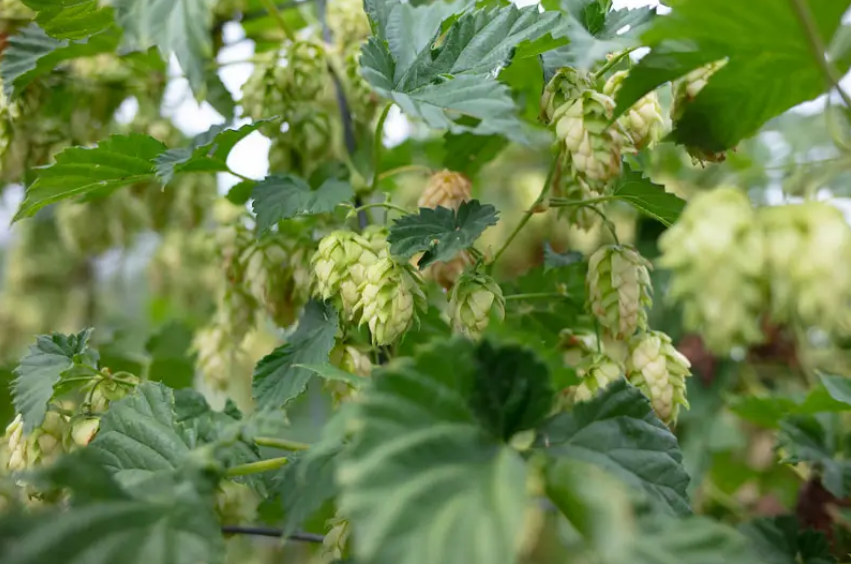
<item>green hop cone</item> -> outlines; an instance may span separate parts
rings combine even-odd
[[[690,72],[674,84],[673,102],[671,108],[671,118],[676,129],[677,122],[684,116],[687,107],[691,104],[706,85],[712,76],[726,64],[726,59],[722,59],[696,69]],[[712,162],[723,162],[726,158],[726,152],[708,152],[695,147],[685,147],[695,163]]]
[[[416,318],[416,309],[425,309],[426,297],[421,287],[422,281],[419,275],[410,265],[397,263],[391,257],[383,257],[366,269],[364,282],[359,289],[360,299],[356,308],[361,314],[360,324],[367,323],[371,332],[373,343],[377,345],[391,344],[407,331]]]
[[[358,43],[368,38],[371,33],[369,21],[363,7],[363,3],[358,0],[335,0],[327,4],[326,13],[326,22],[332,33],[336,45],[348,46]]]
[[[265,238],[248,250],[245,259],[245,279],[249,292],[259,304],[263,306],[273,321],[281,327],[288,327],[296,320],[298,312],[309,297],[310,266],[305,250],[287,244],[282,236]]]
[[[615,338],[621,340],[628,338],[637,330],[645,328],[647,324],[647,309],[652,305],[652,288],[649,271],[653,266],[634,249],[619,245],[611,245],[600,248],[589,259],[586,287],[590,309],[602,326]]]
[[[380,99],[366,80],[362,76],[359,62],[361,49],[361,43],[356,43],[347,48],[344,61],[345,72],[349,103],[351,112],[355,119],[362,123],[370,123],[375,115]]]
[[[322,93],[329,83],[329,76],[327,68],[328,63],[324,46],[320,42],[309,40],[299,40],[291,43],[286,47],[286,69],[288,76],[288,94],[294,102],[314,102]]]
[[[541,110],[541,118],[547,125],[551,123],[558,108],[581,97],[585,91],[593,88],[593,81],[589,74],[569,67],[563,67],[557,71],[547,84],[542,95],[540,104]]]
[[[261,500],[257,493],[249,486],[228,480],[223,480],[218,485],[215,498],[215,510],[220,522],[224,525],[237,525],[254,523],[257,516],[257,509]]]
[[[449,298],[450,317],[452,321],[453,330],[474,338],[480,336],[488,326],[492,314],[502,321],[505,314],[505,301],[500,285],[491,277],[482,273],[468,272],[460,277],[452,288]]]
[[[279,61],[279,53],[275,50],[258,55],[253,72],[242,86],[242,97],[240,101],[243,111],[243,117],[249,117],[255,121],[276,116],[286,116],[291,105],[287,93],[289,86],[289,74]],[[265,126],[262,130],[272,137],[279,126]]]
[[[665,232],[659,239],[659,247],[662,253],[658,265],[671,270],[672,276],[667,297],[682,304],[685,328],[701,333],[707,348],[718,354],[728,354],[733,347],[749,346],[762,341],[760,319],[767,304],[767,290],[764,278],[766,262],[765,242],[757,222],[755,213],[747,196],[733,188],[723,187],[707,192],[701,193],[691,200],[675,225]],[[784,253],[792,251],[784,248]]]
[[[339,297],[346,319],[354,320],[361,297],[359,292],[366,279],[367,270],[378,262],[382,253],[376,249],[380,248],[381,236],[369,238],[349,231],[334,231],[322,239],[311,261],[313,268],[313,286],[315,295],[325,300]]]
[[[24,434],[22,417],[19,413],[6,429],[5,439],[9,452],[7,467],[11,472],[21,472],[54,461],[63,451],[63,439],[68,427],[68,422],[65,417],[55,412],[48,411],[42,424],[28,435]]]
[[[338,516],[328,520],[327,524],[330,528],[323,541],[321,559],[323,563],[330,563],[342,561],[350,534],[351,528],[348,520]]]
[[[780,322],[795,322],[805,326],[819,326],[829,331],[842,329],[847,321],[847,312],[851,299],[851,231],[840,209],[823,202],[807,202],[802,204],[769,207],[758,210],[759,222],[763,229],[771,291],[771,306],[774,319]]]
[[[56,205],[56,220],[61,240],[71,251],[86,255],[97,255],[115,247],[129,247],[134,239],[147,225],[148,217],[146,207],[126,191],[118,191],[106,197],[92,202],[79,203],[72,200],[64,200]]]
[[[654,146],[663,137],[664,121],[657,93],[652,91],[637,102],[617,120],[628,136],[636,150]],[[618,71],[611,75],[605,84],[603,91],[605,95],[615,98],[628,74],[628,71]]]
[[[594,354],[584,359],[576,368],[577,375],[581,378],[580,384],[571,389],[571,397],[574,402],[584,402],[590,400],[614,381],[624,378],[624,366],[607,355],[603,354]]]
[[[100,417],[92,416],[87,417],[81,417],[72,422],[70,435],[74,445],[81,447],[87,446],[95,437],[99,429],[100,421]]]
[[[591,90],[585,90],[577,99],[566,102],[554,110],[552,122],[558,139],[563,145],[565,163],[573,179],[597,194],[603,194],[613,180],[622,174],[622,151],[624,138],[617,123],[609,125],[613,115],[615,104],[611,98],[601,93]]]
[[[685,378],[691,376],[689,360],[674,347],[669,336],[659,331],[649,331],[632,338],[629,343],[629,355],[627,361],[627,376],[630,382],[641,390],[649,399],[659,418],[667,424],[675,424],[681,405],[687,409],[689,405],[686,396]]]
[[[137,376],[126,375],[122,376],[121,382],[115,380],[108,374],[104,374],[102,379],[95,379],[83,389],[87,394],[91,393],[91,403],[90,408],[97,413],[101,413],[106,411],[111,403],[122,399],[132,392],[134,385],[140,384],[140,380]]]

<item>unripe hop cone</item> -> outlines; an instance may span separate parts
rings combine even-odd
[[[649,399],[659,418],[667,424],[675,424],[680,407],[689,407],[686,397],[685,378],[691,376],[690,363],[672,344],[670,337],[659,331],[649,331],[635,336],[629,343],[629,355],[627,361],[627,373],[629,381],[643,392]]]
[[[618,119],[618,123],[627,134],[634,148],[638,150],[655,145],[663,137],[664,121],[658,97],[655,91],[646,95],[637,102]],[[604,94],[614,99],[628,75],[628,71],[618,71],[611,75],[603,89]]]
[[[699,332],[710,350],[718,354],[727,354],[733,347],[754,345],[763,339],[760,321],[768,299],[766,282],[764,276],[766,262],[763,235],[757,222],[756,215],[747,196],[732,188],[723,187],[707,192],[702,192],[692,199],[676,223],[659,238],[659,247],[662,253],[658,265],[673,271],[667,297],[682,304],[685,328]]]
[[[360,324],[367,323],[371,332],[373,343],[377,345],[390,344],[403,335],[410,327],[416,317],[416,309],[424,310],[426,306],[426,297],[422,289],[420,276],[410,265],[397,263],[389,257],[383,257],[366,269],[364,284],[359,287],[360,299],[357,308],[361,315]]]
[[[253,248],[249,249],[245,258],[245,278],[248,291],[266,311],[274,322],[281,327],[287,327],[293,324],[299,310],[306,302],[309,296],[311,270],[306,250],[294,245],[288,245],[282,237],[274,237],[259,241]]]
[[[652,288],[649,272],[652,265],[633,248],[619,245],[609,245],[601,248],[590,257],[586,282],[588,301],[591,311],[603,327],[616,339],[623,340],[634,334],[636,330],[645,328],[647,324],[647,309],[652,305]]]
[[[625,373],[624,366],[607,355],[603,354],[595,354],[583,360],[576,368],[577,375],[581,378],[581,383],[571,389],[570,396],[573,402],[584,402],[592,399],[614,381],[624,378]]]
[[[28,435],[24,434],[22,417],[19,413],[7,427],[4,439],[8,445],[9,455],[7,465],[8,470],[12,472],[21,472],[51,462],[63,452],[63,439],[68,427],[68,422],[65,417],[52,411],[48,411],[42,424]]]
[[[474,338],[479,337],[487,327],[492,314],[501,321],[505,314],[505,300],[500,286],[492,277],[479,273],[466,273],[459,278],[452,289],[449,298],[450,317],[452,321],[453,330]]]

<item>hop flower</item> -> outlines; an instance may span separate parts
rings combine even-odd
[[[829,330],[840,329],[847,320],[847,313],[851,298],[851,231],[842,214],[837,208],[822,202],[808,202],[803,204],[763,208],[758,211],[759,221],[763,228],[768,269],[771,285],[772,312],[776,321],[795,321],[807,326],[819,326]]]
[[[570,224],[585,232],[589,231],[600,223],[600,216],[587,206],[581,206],[577,205],[573,206],[557,208],[560,217],[565,216]],[[585,185],[572,181],[572,179],[563,179],[562,185],[556,195],[570,200],[579,201],[594,199],[598,196]]]
[[[61,201],[56,208],[56,219],[60,237],[68,249],[86,255],[98,255],[112,248],[129,246],[136,235],[143,230],[149,220],[144,206],[125,191],[118,191],[96,202],[79,203],[69,200]]]
[[[7,464],[7,468],[13,472],[20,472],[25,470],[28,466],[28,441],[25,439],[23,429],[23,419],[21,414],[17,414],[13,421],[6,427],[4,439],[8,447],[9,454]]]
[[[336,0],[327,4],[326,19],[328,26],[332,32],[335,43],[346,46],[362,41],[371,35],[370,24],[361,2],[357,0]]]
[[[680,406],[689,407],[686,397],[685,378],[690,376],[690,361],[672,345],[670,337],[659,331],[648,331],[633,338],[629,344],[629,354],[627,362],[628,379],[648,397],[659,418],[666,423],[671,424],[676,422]]]
[[[423,277],[428,280],[433,280],[442,287],[447,290],[451,289],[465,270],[475,262],[468,251],[463,251],[448,261],[438,261],[428,266],[423,272]]]
[[[600,249],[590,256],[586,284],[590,308],[601,324],[617,339],[629,338],[637,329],[647,327],[647,309],[652,305],[652,287],[649,274],[650,263],[639,254],[635,249],[618,245],[610,245]]]
[[[221,524],[236,525],[250,523],[255,521],[260,500],[258,494],[248,486],[228,480],[224,480],[219,483],[216,493],[215,502],[215,510]]]
[[[330,357],[332,363],[348,373],[363,377],[367,377],[371,374],[373,366],[368,355],[352,345],[346,345],[338,344],[332,351]],[[341,381],[327,381],[327,387],[331,393],[332,397],[337,404],[351,399],[355,397],[356,387],[347,382]]]
[[[541,117],[547,124],[551,123],[558,108],[581,97],[585,91],[593,88],[593,82],[588,73],[582,72],[569,67],[563,67],[557,71],[546,86],[541,99]]]
[[[100,417],[91,416],[79,418],[72,423],[70,434],[74,444],[80,447],[85,447],[94,439],[99,429]]]
[[[675,225],[660,237],[659,246],[662,253],[659,265],[672,270],[672,278],[668,293],[669,298],[678,301],[683,305],[684,323],[689,330],[701,332],[708,349],[723,355],[736,346],[747,346],[761,341],[760,317],[767,300],[767,293],[763,279],[765,268],[764,240],[756,220],[756,215],[747,197],[735,189],[723,187],[709,192],[701,193],[692,200]],[[784,253],[793,251],[784,248]]]
[[[624,377],[624,366],[605,354],[596,354],[585,358],[576,368],[577,375],[581,378],[581,383],[571,389],[571,397],[574,402],[583,402],[588,401],[594,397],[611,383]]]
[[[102,413],[106,411],[111,403],[122,399],[128,395],[132,390],[134,385],[140,384],[140,379],[135,376],[124,376],[121,381],[114,380],[111,375],[104,373],[102,379],[97,379],[92,381],[85,390],[87,393],[91,390],[91,403],[90,408],[97,413]]]
[[[479,273],[468,273],[461,276],[451,291],[449,299],[450,316],[454,330],[472,337],[478,337],[487,328],[492,313],[500,320],[504,319],[505,309],[505,300],[499,284],[492,277]]]
[[[711,77],[727,63],[726,58],[706,65],[690,72],[674,84],[673,102],[671,108],[671,117],[675,124],[682,118],[688,105],[692,103],[699,93],[706,85]],[[686,147],[694,162],[720,162],[726,159],[726,152],[708,152],[702,149],[694,147]]]
[[[323,299],[330,299],[339,295],[344,312],[349,319],[354,319],[358,304],[361,298],[359,292],[367,277],[367,270],[378,262],[382,251],[375,250],[379,244],[375,241],[349,231],[334,231],[319,242],[319,246],[311,261],[314,275],[314,293]]]
[[[444,170],[432,175],[418,201],[418,208],[435,208],[439,206],[452,210],[458,210],[462,203],[471,200],[471,184],[468,178],[460,173]]]
[[[340,517],[335,517],[329,520],[327,524],[332,526],[323,541],[322,556],[322,562],[337,562],[341,560],[350,534],[350,525],[348,520]]]
[[[664,125],[660,103],[656,92],[651,92],[639,100],[622,116],[617,121],[628,135],[636,150],[654,146],[662,137]],[[627,71],[618,71],[609,78],[603,89],[603,93],[610,97],[615,98],[629,72]]]
[[[327,69],[327,58],[325,50],[321,43],[309,40],[298,40],[290,43],[286,49],[286,68],[288,75],[288,93],[293,101],[300,102],[304,101],[309,102],[314,101],[328,85],[329,77]]]
[[[425,309],[426,297],[420,286],[421,281],[416,271],[407,264],[398,264],[389,257],[383,257],[366,269],[364,282],[360,287],[359,292],[361,297],[356,308],[361,312],[361,323],[367,323],[371,331],[373,343],[377,345],[390,344],[407,331],[416,317],[415,309]]]
[[[374,117],[380,98],[361,74],[359,61],[361,49],[361,43],[356,43],[347,48],[344,61],[348,90],[348,98],[352,115],[359,121],[363,123],[369,123]]]
[[[170,306],[178,311],[190,314],[206,312],[215,304],[215,294],[221,282],[222,272],[216,263],[217,251],[215,243],[204,230],[193,230],[188,232],[182,229],[176,229],[166,232],[161,244],[148,266],[148,280],[153,294],[164,298]]]
[[[41,426],[28,435],[24,434],[22,417],[19,413],[6,429],[5,438],[9,450],[8,469],[13,472],[21,472],[53,461],[62,451],[63,437],[67,429],[67,419],[57,413],[50,411],[46,413],[45,418]]]
[[[244,257],[245,263],[245,278],[249,292],[267,312],[275,323],[282,327],[290,326],[296,319],[298,311],[309,297],[310,270],[306,252],[302,249],[284,245],[282,237],[273,237],[260,241],[246,252],[248,256]]]
[[[192,344],[192,350],[196,355],[196,367],[204,381],[211,389],[219,391],[227,391],[229,388],[239,362],[244,354],[241,346],[246,334],[238,335],[229,330],[226,321],[222,320],[223,315],[217,315],[213,321],[196,332]]]
[[[242,87],[242,97],[240,103],[243,110],[243,117],[250,117],[255,121],[277,115],[286,115],[289,108],[289,101],[287,95],[289,84],[289,74],[285,68],[279,64],[279,52],[272,51],[258,55],[254,70]],[[274,135],[276,127],[265,127],[264,130]]]

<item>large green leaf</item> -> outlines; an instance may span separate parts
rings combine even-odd
[[[310,516],[321,508],[324,503],[337,495],[338,489],[335,479],[337,468],[337,458],[341,450],[339,446],[330,448],[326,446],[321,448],[313,447],[284,467],[274,481],[272,488],[279,493],[284,513],[283,535],[289,535],[296,531]]]
[[[728,63],[713,76],[685,111],[672,135],[675,141],[710,152],[722,151],[735,146],[739,141],[756,133],[765,122],[798,104],[819,96],[828,88],[818,57],[814,54],[803,23],[796,14],[795,3],[770,0],[754,0],[732,3],[725,0],[687,0],[676,3],[671,14],[655,19],[652,28],[641,38],[654,49],[633,68],[618,95],[618,113],[623,112],[646,93],[665,82],[679,77],[700,65],[727,57]],[[848,0],[807,0],[806,4],[824,44],[829,44],[849,4]],[[838,66],[840,76],[848,70],[851,59],[831,61]]]
[[[60,380],[64,372],[75,366],[75,359],[86,353],[92,329],[87,329],[77,334],[65,335],[56,333],[38,336],[35,344],[30,346],[29,351],[21,360],[14,372],[15,379],[12,383],[12,396],[16,412],[23,416],[24,432],[28,433],[43,423],[47,409],[47,405],[54,393],[54,387]]]
[[[405,113],[423,119],[429,126],[458,133],[469,131],[481,135],[500,134],[522,143],[535,143],[546,137],[519,119],[509,88],[494,79],[495,74],[510,61],[518,44],[539,39],[549,34],[560,33],[560,17],[555,13],[542,13],[535,7],[519,9],[512,5],[493,9],[483,9],[463,14],[450,25],[437,48],[433,48],[441,31],[441,23],[456,11],[466,7],[466,3],[449,4],[438,2],[416,7],[402,2],[374,2],[367,6],[377,33],[363,48],[361,61],[363,75],[379,94],[397,103]]]
[[[3,85],[3,92],[6,96],[11,97],[21,92],[33,79],[53,71],[58,65],[67,60],[91,56],[114,51],[121,37],[116,28],[111,27],[90,37],[77,40],[57,39],[48,35],[34,22],[9,38],[0,61],[0,75]]]
[[[321,364],[328,361],[330,352],[334,345],[338,324],[337,313],[332,305],[312,300],[305,307],[295,332],[286,343],[277,348],[258,362],[255,368],[252,385],[253,397],[260,408],[277,408],[284,405],[302,393],[313,375],[312,371],[299,365]]]
[[[191,88],[197,97],[203,97],[206,93],[206,65],[213,57],[213,44],[211,34],[214,0],[115,0],[113,3],[119,25],[124,29],[123,47],[128,50],[144,50],[156,46],[167,57],[173,53],[185,73]]]
[[[64,199],[86,195],[94,191],[107,190],[129,185],[154,178],[155,166],[154,159],[166,149],[165,145],[150,136],[139,134],[113,135],[92,148],[70,147],[56,155],[54,164],[38,170],[38,179],[27,189],[25,197],[14,217],[15,221],[34,215],[40,208]]]
[[[391,254],[407,259],[420,252],[425,252],[417,265],[422,269],[437,261],[448,261],[459,252],[470,247],[487,227],[494,225],[498,222],[498,213],[492,204],[483,205],[475,199],[462,204],[460,208],[456,211],[441,207],[434,209],[421,207],[417,215],[407,215],[395,220],[388,237]]]
[[[351,519],[356,538],[355,551],[358,560],[378,564],[418,564],[428,562],[462,562],[466,564],[506,564],[515,563],[527,501],[525,464],[518,454],[481,427],[470,404],[476,384],[476,364],[473,344],[457,340],[433,345],[421,350],[416,359],[396,359],[374,375],[374,386],[360,395],[355,423],[358,431],[352,446],[345,451],[337,475],[341,489],[340,510]]]
[[[257,183],[252,192],[252,208],[257,217],[257,233],[263,233],[283,219],[290,219],[298,216],[332,212],[338,204],[352,198],[354,193],[348,181],[336,178],[329,178],[314,190],[306,180],[291,174],[269,176]]]
[[[111,7],[103,7],[98,0],[21,0],[24,4],[37,12],[36,21],[47,34],[58,39],[85,39],[114,25],[114,14]]]
[[[793,464],[801,462],[808,462],[820,469],[823,483],[826,489],[838,498],[845,498],[851,490],[851,462],[836,454],[841,454],[841,447],[837,443],[837,439],[815,415],[796,415],[787,417],[780,422],[780,432],[778,436],[778,443],[784,455],[782,462]]]
[[[830,544],[823,532],[810,529],[802,530],[795,516],[781,516],[772,518],[764,517],[743,524],[738,528],[751,542],[755,553],[759,555],[766,564],[834,564],[836,560],[831,553]]]
[[[642,212],[656,219],[667,226],[672,225],[678,218],[685,206],[685,201],[675,195],[665,191],[664,186],[654,183],[639,172],[628,169],[623,176],[618,180],[611,197],[615,199],[627,202]]]
[[[591,401],[577,404],[572,411],[556,415],[539,430],[537,444],[553,457],[575,459],[595,464],[631,485],[643,490],[655,505],[676,514],[689,514],[690,509],[686,491],[689,479],[682,465],[682,456],[675,437],[655,415],[648,401],[639,390],[622,380],[611,384],[606,390]]]
[[[765,564],[753,553],[749,540],[733,528],[704,517],[691,517],[684,519],[675,519],[665,518],[657,520],[638,535],[630,553],[629,563],[638,564]]]

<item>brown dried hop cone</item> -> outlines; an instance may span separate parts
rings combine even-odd
[[[659,418],[666,423],[672,424],[676,422],[680,406],[688,409],[689,405],[686,396],[685,378],[691,376],[690,363],[673,345],[669,336],[659,331],[650,331],[635,336],[629,343],[630,350],[627,362],[628,379],[648,397]]]
[[[653,266],[633,248],[619,245],[609,245],[598,250],[589,259],[588,271],[586,279],[587,297],[592,312],[603,327],[616,339],[625,339],[634,334],[637,329],[647,327],[647,309],[652,305],[652,288],[649,271]]]

